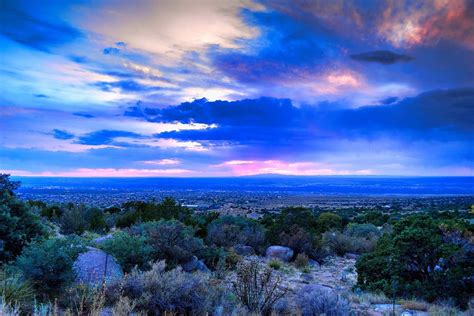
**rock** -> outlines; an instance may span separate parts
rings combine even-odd
[[[206,273],[210,273],[211,272],[204,262],[201,260],[199,260],[197,267],[197,269],[195,270]]]
[[[239,255],[244,256],[250,256],[255,254],[253,247],[247,245],[243,245],[239,244],[233,247],[234,251]]]
[[[76,282],[85,284],[94,285],[100,284],[104,281],[109,282],[121,279],[124,275],[122,269],[116,260],[112,255],[109,255],[103,251],[92,247],[88,247],[88,251],[79,255],[73,265],[73,270],[75,273],[75,278]]]
[[[266,253],[266,257],[269,259],[277,259],[281,261],[286,262],[290,261],[294,254],[293,250],[287,247],[281,246],[271,246],[267,248]]]
[[[110,239],[113,239],[113,236],[110,234],[103,236],[93,239],[92,242],[98,245],[100,245],[104,243],[106,241]]]
[[[320,266],[320,265],[316,260],[310,259],[309,258],[308,263],[311,268],[318,268],[319,270]]]
[[[314,277],[311,274],[307,273],[302,273],[300,277],[301,277],[302,281],[305,283],[310,283],[314,281]]]
[[[195,256],[193,256],[189,261],[181,265],[183,270],[186,272],[191,272],[197,269],[199,262],[198,258]]]
[[[345,258],[353,260],[357,260],[359,257],[359,255],[352,253],[346,253],[344,256]]]
[[[207,273],[210,272],[210,271],[203,261],[198,259],[196,256],[193,256],[189,261],[181,265],[183,271],[188,272],[199,271]]]

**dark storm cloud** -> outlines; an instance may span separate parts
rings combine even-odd
[[[282,145],[288,146],[294,150],[296,145],[299,151],[302,146],[310,145],[322,139],[351,139],[355,138],[372,139],[382,136],[397,139],[420,139],[437,141],[456,140],[466,142],[471,140],[474,129],[474,88],[432,91],[386,105],[369,106],[353,109],[307,106],[296,107],[290,101],[270,98],[263,98],[252,100],[208,102],[204,99],[163,109],[154,109],[155,116],[146,116],[148,120],[160,122],[170,122],[215,124],[219,127],[200,130],[189,130],[165,132],[156,135],[157,137],[172,138],[183,140],[229,142],[247,145],[258,144],[276,150]]]
[[[69,132],[64,130],[55,129],[51,132],[53,132],[53,137],[57,139],[63,140],[67,140],[72,139],[76,136],[75,135]]]
[[[123,137],[132,138],[142,138],[142,135],[132,132],[127,131],[109,130],[101,130],[93,132],[80,136],[77,141],[78,144],[89,145],[105,145],[112,144],[115,140],[115,138]]]
[[[351,55],[352,59],[365,62],[373,62],[382,64],[389,65],[400,62],[407,62],[412,60],[413,58],[410,56],[402,54],[398,54],[390,51],[384,50],[376,50],[378,51],[373,51],[357,54]]]
[[[70,42],[82,36],[81,31],[61,21],[57,21],[53,22],[41,20],[26,13],[16,7],[14,2],[2,1],[0,7],[0,33],[14,41],[22,44],[31,48],[46,52],[50,52],[52,47]]]

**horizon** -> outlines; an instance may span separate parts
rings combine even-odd
[[[0,100],[0,172],[16,177],[95,178],[177,178],[308,177],[474,177],[474,2],[468,0],[407,2],[401,1],[364,2],[215,0],[195,1],[115,1],[43,3],[7,0],[2,2],[0,13],[1,80],[3,84]]]

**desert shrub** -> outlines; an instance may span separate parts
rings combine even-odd
[[[139,201],[135,201],[127,202],[122,205],[123,213],[124,213],[117,221],[117,227],[128,227],[138,222],[156,221],[163,220],[178,220],[182,222],[186,222],[191,221],[192,211],[189,209],[180,205],[174,199],[166,197],[161,203],[157,203],[154,201],[147,202]]]
[[[279,260],[277,259],[273,259],[269,261],[268,266],[273,269],[276,270],[281,270],[283,266],[282,262]]]
[[[10,273],[5,271],[0,271],[0,298],[2,298],[4,304],[12,306],[18,306],[24,311],[30,309],[34,299],[35,293],[33,288],[29,282],[24,279],[22,275],[14,272]]]
[[[0,263],[10,261],[20,254],[23,248],[27,243],[36,238],[46,236],[48,229],[41,221],[40,217],[34,213],[34,209],[24,202],[20,200],[15,196],[14,192],[19,186],[19,182],[9,180],[9,175],[4,174],[0,174],[0,247],[3,248],[0,252]]]
[[[231,270],[235,270],[240,262],[242,261],[242,257],[236,253],[234,249],[232,248],[230,248],[226,255],[225,260],[225,265],[227,269]]]
[[[359,254],[366,253],[372,251],[375,247],[378,238],[368,239],[360,237],[353,237],[348,235],[348,234],[337,231],[328,231],[323,234],[323,246],[331,252],[341,256],[347,253],[352,253]]]
[[[267,229],[267,239],[272,243],[279,244],[281,234],[286,233],[291,234],[294,227],[298,227],[310,234],[313,234],[317,232],[317,218],[312,211],[306,208],[298,207],[292,207],[288,208],[284,208],[277,215],[266,214],[262,220],[262,222]]]
[[[440,223],[434,220],[427,215],[413,215],[402,219],[394,225],[392,234],[384,234],[378,241],[374,252],[361,256],[356,265],[358,273],[358,283],[361,288],[373,291],[382,291],[388,295],[392,295],[392,282],[396,281],[396,294],[401,297],[410,298],[414,297],[423,299],[429,302],[440,299],[452,299],[460,306],[465,306],[471,294],[474,290],[472,282],[465,275],[474,275],[474,253],[457,244],[443,240],[443,232],[440,228]]]
[[[189,261],[193,255],[199,255],[204,249],[204,243],[200,238],[194,237],[194,230],[190,227],[186,226],[180,222],[175,220],[163,220],[156,222],[150,222],[135,226],[130,229],[131,233],[137,235],[143,234],[146,239],[146,243],[152,247],[152,260],[164,260],[171,265],[175,265]]]
[[[146,237],[142,236],[131,235],[126,232],[118,232],[113,235],[113,238],[105,240],[100,246],[104,251],[114,256],[120,264],[124,271],[129,272],[136,266],[141,270],[149,268],[148,264],[152,257],[153,248],[146,243]]]
[[[96,208],[91,208],[84,205],[80,205],[68,204],[63,208],[61,217],[59,219],[59,223],[61,230],[64,234],[81,234],[88,230],[99,232],[105,231],[106,226],[104,216],[102,211]]]
[[[294,261],[295,266],[300,269],[304,269],[304,268],[308,267],[309,263],[309,259],[307,255],[303,253],[301,253],[297,255]]]
[[[308,285],[303,287],[297,292],[296,300],[297,305],[303,316],[321,315],[334,316],[344,316],[350,314],[350,306],[349,301],[343,298],[334,291],[323,286],[317,285]]]
[[[320,213],[317,219],[318,230],[321,232],[325,232],[329,230],[340,229],[342,228],[342,218],[338,215],[334,213],[328,212],[322,212],[324,213]]]
[[[101,315],[101,312],[105,304],[105,289],[99,287],[95,287],[89,286],[85,284],[73,284],[67,289],[60,299],[60,304],[62,308],[66,310],[66,314],[79,315],[91,315],[95,316]]]
[[[135,309],[153,314],[161,314],[167,312],[179,314],[187,314],[198,315],[210,311],[213,293],[213,289],[206,275],[199,273],[188,274],[184,272],[179,268],[166,271],[166,266],[163,260],[154,264],[150,271],[142,272],[135,270],[121,281],[109,285],[107,291],[108,299],[112,302],[117,302],[121,296],[126,297],[136,303]]]
[[[197,236],[204,239],[207,235],[208,234],[207,229],[210,223],[215,220],[219,218],[220,214],[217,212],[205,212],[207,213],[196,215],[196,214],[191,217],[189,221],[185,222],[185,224],[189,225],[194,227],[196,231],[196,236]]]
[[[225,261],[226,255],[227,257],[227,252],[222,247],[218,247],[214,245],[213,245],[205,247],[200,253],[199,257],[203,260],[207,267],[208,267],[214,270],[216,269],[219,262],[220,261]]]
[[[267,266],[262,265],[256,260],[251,260],[249,261],[243,261],[238,265],[236,279],[233,284],[233,291],[240,303],[247,308],[250,313],[267,313],[272,310],[276,302],[286,295],[287,289],[282,286],[282,276]]]
[[[241,244],[252,246],[255,250],[263,246],[265,242],[265,229],[256,221],[239,216],[223,216],[217,219],[216,219],[210,223],[207,229],[207,241],[212,244],[223,247],[230,247]]]
[[[379,237],[381,234],[380,230],[374,225],[365,223],[365,224],[350,223],[346,228],[345,233],[349,236],[353,237],[371,239]]]
[[[17,259],[15,264],[20,270],[26,279],[30,280],[37,292],[44,296],[53,295],[61,292],[62,288],[73,280],[74,276],[72,266],[78,255],[86,250],[81,239],[76,236],[69,236],[65,238],[58,238],[32,242],[25,248]]]
[[[280,233],[277,243],[280,245],[289,247],[297,254],[304,253],[308,254],[312,256],[316,256],[317,244],[316,235],[311,233],[296,225],[293,225],[289,231],[284,231]]]
[[[376,226],[382,226],[389,221],[390,217],[388,214],[383,214],[382,212],[378,211],[379,212],[373,211],[371,211],[360,215],[355,218],[356,223],[367,223],[372,224]]]

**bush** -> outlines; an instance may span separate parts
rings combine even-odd
[[[309,265],[309,259],[307,255],[303,253],[301,253],[297,255],[294,262],[295,266],[300,269],[304,269],[308,267]]]
[[[190,314],[195,315],[204,314],[212,308],[213,287],[211,285],[207,276],[200,273],[185,273],[179,268],[168,271],[164,270],[166,266],[163,260],[154,264],[151,270],[146,272],[142,272],[135,270],[121,281],[108,286],[107,293],[108,298],[113,302],[117,302],[122,295],[136,303],[135,310],[152,314],[161,314],[166,312],[178,314]]]
[[[377,238],[381,235],[381,232],[375,225],[371,224],[360,224],[352,223],[347,226],[346,231],[345,231],[347,235],[353,237],[370,239]]]
[[[310,235],[315,234],[318,226],[316,217],[311,210],[301,207],[295,208],[284,208],[281,212],[276,215],[271,215],[267,214],[261,221],[266,225],[267,231],[267,239],[274,244],[280,244],[280,235],[284,233],[292,235],[295,227],[298,227]]]
[[[0,297],[3,301],[4,304],[12,306],[16,305],[20,307],[23,311],[30,309],[33,302],[35,293],[30,283],[25,280],[22,276],[17,273],[10,274],[4,271],[0,271]]]
[[[86,248],[77,236],[70,236],[65,238],[48,239],[41,241],[36,241],[25,247],[22,253],[16,260],[16,265],[21,271],[26,279],[30,280],[37,291],[45,296],[52,295],[60,293],[64,286],[73,281],[74,277],[72,266],[78,255],[86,250]]]
[[[308,254],[312,256],[316,256],[317,242],[314,234],[309,233],[302,228],[294,224],[288,232],[283,232],[279,235],[278,244],[284,246],[291,248],[297,254],[304,253]]]
[[[392,282],[396,280],[396,295],[408,298],[420,298],[430,302],[441,299],[453,299],[458,305],[463,307],[467,305],[467,301],[474,290],[472,282],[465,276],[474,274],[474,253],[454,243],[443,240],[443,232],[440,228],[440,223],[435,221],[427,215],[414,215],[402,219],[394,225],[392,234],[385,234],[378,240],[375,251],[360,257],[356,265],[358,273],[358,283],[361,288],[372,291],[382,291],[388,295],[392,295]]]
[[[152,255],[152,260],[166,260],[170,265],[174,265],[184,263],[190,260],[193,255],[199,255],[204,249],[204,245],[201,239],[194,237],[194,230],[190,227],[186,226],[180,222],[175,220],[170,220],[168,221],[162,220],[158,222],[152,222],[146,223],[132,227],[130,231],[134,235],[144,235],[146,239],[146,243],[151,246],[153,250]]]
[[[113,235],[113,238],[105,240],[100,246],[101,249],[115,257],[125,272],[129,272],[136,266],[141,270],[149,268],[149,262],[152,258],[153,248],[146,243],[146,238],[143,236],[135,236],[125,232],[118,232]]]
[[[8,262],[15,259],[21,252],[24,246],[33,239],[46,236],[48,231],[46,226],[42,224],[40,217],[34,213],[34,209],[27,204],[16,198],[13,191],[19,187],[19,182],[11,181],[8,175],[0,174],[0,247],[4,248],[0,252],[0,263]]]
[[[273,259],[269,261],[268,266],[273,269],[276,270],[281,270],[281,269],[283,266],[282,262],[280,260],[276,259]]]
[[[342,227],[342,219],[339,215],[329,212],[323,212],[318,216],[317,220],[318,228],[321,233],[329,230],[336,229],[341,229]]]
[[[316,285],[308,285],[301,288],[297,293],[296,298],[297,304],[303,316],[321,315],[334,316],[343,316],[350,315],[350,306],[349,301],[343,298],[330,288],[315,284]]]
[[[251,246],[255,249],[258,249],[265,245],[265,229],[256,221],[239,216],[223,216],[211,222],[207,229],[207,241],[212,244],[223,247],[231,247],[240,244]]]
[[[263,314],[271,312],[276,302],[282,298],[286,294],[287,290],[282,285],[282,277],[272,269],[261,265],[258,260],[242,261],[237,268],[237,274],[233,286],[234,293],[241,304],[245,306],[250,313],[261,313]]]
[[[64,234],[76,234],[80,235],[88,230],[99,232],[103,232],[106,227],[104,216],[102,211],[98,209],[94,208],[90,208],[83,205],[68,204],[67,206],[63,208],[61,218],[60,216],[59,222],[61,230]]]
[[[370,252],[374,250],[378,238],[369,239],[358,237],[352,237],[347,234],[336,231],[328,231],[323,234],[323,247],[329,250],[329,252],[342,256],[347,253],[351,253],[360,254]]]
[[[105,304],[105,292],[103,288],[96,287],[92,287],[84,284],[75,284],[70,286],[61,297],[60,303],[63,308],[66,309],[66,315],[101,315],[101,312]]]

